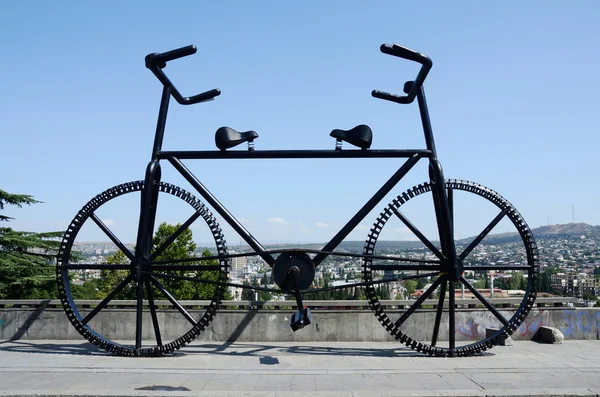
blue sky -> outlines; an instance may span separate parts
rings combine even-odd
[[[531,227],[571,221],[574,206],[576,221],[600,225],[598,168],[600,67],[598,48],[600,3],[594,1],[416,2],[385,1],[271,2],[177,2],[129,1],[81,2],[4,2],[0,16],[3,56],[0,65],[3,92],[0,103],[2,125],[1,190],[30,194],[45,203],[22,209],[8,209],[12,228],[38,231],[63,230],[86,201],[110,186],[142,178],[150,155],[161,87],[144,65],[144,55],[194,44],[199,48],[196,55],[170,63],[166,71],[184,96],[219,87],[223,94],[213,102],[187,107],[171,105],[164,149],[214,150],[214,131],[222,125],[259,132],[256,149],[331,149],[335,145],[328,132],[365,123],[374,130],[373,148],[424,148],[416,105],[403,106],[371,98],[372,88],[400,93],[403,81],[414,78],[417,68],[409,62],[379,53],[380,44],[396,42],[430,55],[435,64],[425,84],[438,152],[447,177],[473,180],[499,192],[517,207]],[[187,163],[201,180],[262,241],[324,241],[351,216],[398,167],[397,160],[369,160],[200,161]],[[424,162],[396,187],[395,195],[427,179]],[[361,240],[385,203],[381,204],[350,237]],[[164,181],[182,182],[165,164]],[[122,240],[133,241],[132,230],[123,232]]]

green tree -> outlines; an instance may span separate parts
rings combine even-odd
[[[521,285],[523,285],[524,281],[524,278],[522,273],[516,273],[512,275],[511,275],[508,281],[503,289],[514,290],[520,289]]]
[[[255,291],[249,288],[244,288],[242,292],[241,299],[241,300],[254,301],[255,299]],[[243,285],[247,286],[251,286],[250,285],[247,281],[244,281]]]
[[[598,299],[598,297],[590,292],[585,292],[587,293],[584,293],[582,298],[587,301],[597,301]]]
[[[417,281],[413,279],[409,279],[403,281],[404,288],[406,289],[406,297],[409,297],[417,288]]]
[[[58,238],[62,236],[62,232],[56,232],[38,233],[22,231],[17,231],[7,227],[0,227],[0,298],[7,299],[47,299],[56,298],[57,294],[56,289],[54,262],[59,244]],[[20,208],[24,205],[40,203],[31,196],[22,194],[10,194],[0,189],[0,211],[4,209],[7,204]],[[13,218],[0,214],[0,221],[8,222]]]
[[[419,290],[423,289],[427,284],[427,279],[423,278],[419,278],[417,281],[416,289]]]
[[[199,280],[218,281],[219,271],[215,270],[205,271],[189,270],[180,270],[176,271],[164,271],[160,273],[174,276],[199,279],[198,282],[170,277],[156,277],[169,293],[179,300],[207,300],[212,299],[218,286],[204,282]],[[160,261],[172,261],[180,259],[187,259],[196,258],[195,251],[197,247],[193,239],[192,231],[188,228],[177,237],[155,260]],[[128,270],[102,270],[98,286],[104,296],[112,291],[128,274]],[[172,225],[161,222],[152,240],[152,252],[164,244],[167,240],[182,224]],[[117,296],[121,299],[136,299],[136,288],[135,283],[131,282]],[[130,260],[119,250],[114,254],[107,257],[107,264],[127,264]],[[197,265],[214,266],[219,264],[218,259],[202,260],[198,257],[198,261],[178,262],[177,265]],[[153,286],[153,295],[155,299],[160,298],[165,299],[164,295]],[[202,257],[208,257],[213,255],[207,250],[202,251]],[[226,293],[224,298],[228,299],[230,294]]]

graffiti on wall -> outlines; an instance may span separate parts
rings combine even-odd
[[[568,339],[598,339],[598,328],[600,324],[600,311],[582,310],[573,310],[571,311],[565,311],[561,317],[562,323],[557,324],[556,326],[564,335]]]

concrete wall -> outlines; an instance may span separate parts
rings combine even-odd
[[[247,341],[262,342],[285,341],[388,341],[393,340],[369,310],[313,310],[313,324],[294,333],[289,326],[289,318],[293,311],[264,309],[260,310],[221,310],[209,327],[199,338],[200,340],[221,341]],[[79,334],[70,323],[62,309],[52,308],[0,308],[0,339],[82,339]],[[541,325],[556,327],[561,330],[567,339],[600,339],[600,308],[539,308],[533,310],[514,335],[512,339],[529,339]],[[135,311],[127,309],[116,310],[107,308],[98,314],[90,324],[92,328],[112,340],[133,339]],[[483,339],[486,327],[498,327],[498,322],[488,310],[464,309],[457,313],[456,322],[457,326],[456,340]],[[189,324],[176,310],[159,311],[158,316],[163,340],[171,340],[184,334],[189,328]],[[413,314],[404,329],[409,335],[421,340],[429,340],[436,312],[430,311]],[[150,339],[154,337],[149,316],[144,316],[144,338]],[[440,333],[440,340],[447,339],[447,318],[443,318]],[[512,312],[500,310],[506,317]],[[190,310],[191,315],[195,314],[195,310]]]

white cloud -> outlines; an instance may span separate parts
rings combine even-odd
[[[268,223],[271,224],[279,225],[283,225],[287,223],[283,218],[279,217],[273,217],[268,219]]]
[[[411,230],[406,227],[401,227],[403,228],[399,228],[395,229],[396,232],[405,233],[411,232],[409,231]]]
[[[329,227],[328,226],[328,224],[320,222],[316,222],[316,227],[321,229]]]
[[[116,224],[116,222],[114,220],[110,219],[106,219],[101,221],[107,226],[115,226]]]
[[[367,230],[370,228],[367,226],[363,225],[359,225],[353,230]]]

